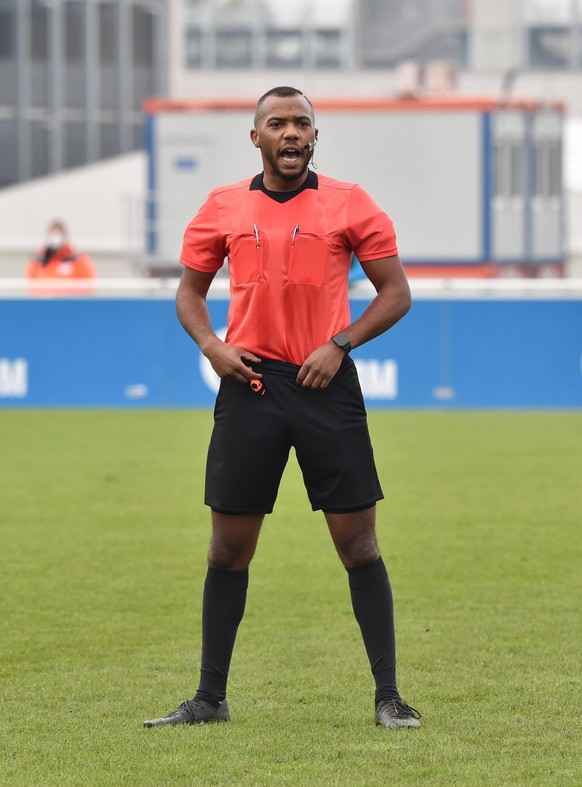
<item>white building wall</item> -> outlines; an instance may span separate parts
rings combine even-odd
[[[471,8],[470,25],[469,62],[473,70],[490,69],[501,70],[510,69],[522,62],[523,50],[523,33],[522,18],[523,0],[473,0]]]
[[[298,70],[287,69],[263,71],[187,71],[183,69],[175,72],[176,80],[171,86],[170,98],[257,98],[268,90],[277,85],[288,85],[298,88],[311,98],[344,96],[359,97],[393,97],[397,91],[397,74],[394,70],[371,71],[322,71],[306,69]]]
[[[23,274],[26,262],[43,243],[47,225],[52,219],[62,219],[66,224],[74,247],[94,257],[100,275],[126,274],[129,257],[142,251],[144,238],[143,213],[146,185],[146,161],[144,152],[137,152],[0,190],[0,275],[18,276]]]

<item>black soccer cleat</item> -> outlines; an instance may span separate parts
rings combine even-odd
[[[191,699],[183,702],[177,710],[163,717],[151,720],[145,720],[142,725],[147,728],[156,727],[160,727],[168,725],[176,726],[180,724],[201,724],[211,722],[230,721],[230,713],[228,704],[226,699],[221,702],[218,708],[202,700]]]
[[[381,700],[376,706],[376,724],[388,728],[416,728],[420,727],[420,720],[421,715],[417,710],[406,704],[399,696],[388,700]]]

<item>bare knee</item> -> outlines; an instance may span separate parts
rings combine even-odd
[[[208,565],[214,568],[231,571],[242,570],[246,569],[254,556],[262,522],[263,516],[239,515],[227,515],[212,511],[212,534],[208,554]]]
[[[375,507],[361,511],[344,514],[325,514],[330,533],[339,557],[346,568],[354,568],[367,565],[377,560],[380,555],[375,528]]]

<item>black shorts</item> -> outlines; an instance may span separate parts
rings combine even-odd
[[[214,410],[215,422],[208,453],[206,476],[205,503],[218,512],[233,514],[264,514],[272,512],[290,449],[294,446],[312,509],[333,513],[345,513],[369,508],[383,497],[376,470],[368,428],[365,408],[354,362],[347,355],[338,373],[326,389],[303,389],[295,382],[300,366],[272,360],[264,360],[255,367],[263,374],[261,390],[254,391],[250,384],[243,384],[230,377],[222,379]]]

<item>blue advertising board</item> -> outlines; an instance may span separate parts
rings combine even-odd
[[[368,408],[582,408],[582,300],[416,300],[410,313],[388,333],[353,351]],[[0,407],[212,407],[218,381],[212,369],[177,321],[172,299],[42,299],[25,298],[0,300]],[[218,332],[226,326],[228,300],[209,300],[212,323]],[[366,301],[355,300],[351,303],[353,319],[365,309]]]

